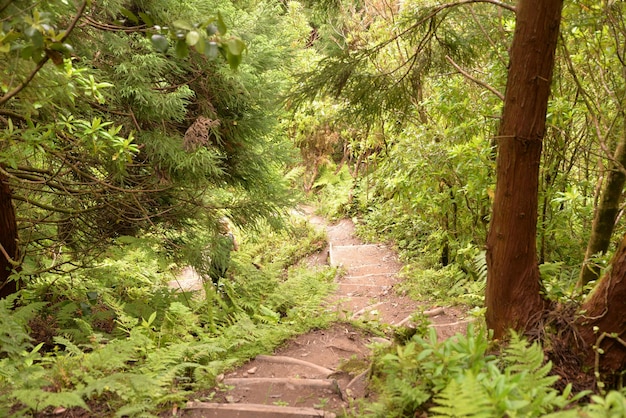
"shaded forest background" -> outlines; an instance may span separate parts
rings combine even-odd
[[[523,80],[511,76],[517,35],[528,23],[519,16],[544,17],[534,0],[433,2],[421,1],[150,1],[38,2],[14,0],[0,3],[0,90],[0,238],[1,320],[0,395],[9,412],[35,412],[58,406],[84,408],[110,401],[120,416],[145,413],[184,399],[188,392],[211,383],[221,371],[293,335],[333,320],[319,314],[319,303],[332,287],[333,270],[311,272],[289,266],[322,245],[323,238],[288,215],[301,200],[315,201],[326,216],[357,218],[363,237],[391,240],[404,255],[406,291],[415,297],[465,304],[481,319],[487,306],[487,326],[506,338],[509,326],[540,340],[567,382],[606,396],[606,388],[618,388],[626,351],[623,296],[623,188],[626,177],[625,73],[626,27],[623,2],[547,1],[560,15],[554,28],[554,62],[546,76],[529,75],[545,82],[545,127],[533,138],[503,133],[504,105]],[[504,292],[490,301],[488,287],[507,282],[528,292],[527,282],[511,273],[498,276],[486,255],[500,180],[497,155],[509,139],[524,149],[536,145],[536,205],[513,214],[537,223],[529,238],[504,236],[528,249],[529,261],[518,269],[533,279],[535,307],[496,326],[489,315],[508,302]],[[206,275],[224,216],[244,242],[220,288],[206,287],[206,301],[169,291],[167,285],[187,264]],[[626,405],[617,391],[614,400],[594,399],[608,411]],[[579,398],[561,402],[532,410],[540,416]],[[516,173],[527,178],[524,165]]]

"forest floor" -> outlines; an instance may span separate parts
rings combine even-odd
[[[341,272],[336,279],[337,291],[327,300],[328,310],[336,310],[342,320],[327,329],[315,330],[297,337],[280,346],[272,355],[260,356],[224,376],[219,387],[202,397],[211,401],[191,401],[177,415],[184,417],[259,417],[287,417],[296,418],[313,417],[358,416],[359,399],[367,399],[370,395],[367,385],[372,347],[376,344],[390,344],[394,330],[411,325],[411,314],[422,313],[428,317],[440,339],[447,338],[459,332],[465,332],[467,321],[461,308],[433,306],[425,302],[417,302],[395,291],[394,286],[401,280],[398,274],[402,266],[392,248],[381,244],[365,244],[356,237],[353,221],[344,219],[332,225],[314,214],[311,208],[302,208],[301,216],[306,216],[310,223],[326,230],[328,244],[325,250],[304,260],[311,269],[328,264],[341,267]],[[367,327],[357,327],[350,322],[359,321],[377,321],[377,330],[387,330],[385,339],[367,331]]]

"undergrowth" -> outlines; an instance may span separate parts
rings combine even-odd
[[[591,396],[591,404],[577,405],[590,392],[572,393],[570,384],[559,392],[553,385],[560,377],[551,374],[551,362],[545,362],[542,347],[537,343],[530,344],[514,333],[509,343],[500,347],[494,345],[484,330],[469,325],[466,335],[458,335],[438,342],[435,330],[431,328],[427,336],[415,335],[406,344],[383,348],[378,347],[372,374],[372,381],[378,393],[378,400],[363,407],[369,417],[411,417],[418,416],[441,417],[612,417],[624,416],[626,410],[626,399],[623,393],[613,391],[604,396]]]
[[[314,201],[316,207],[319,214],[331,220],[336,220],[345,217],[350,217],[354,212],[354,206],[356,203],[354,199],[352,190],[355,186],[355,180],[350,173],[347,164],[338,168],[333,164],[329,164],[322,167],[318,176],[313,186],[314,193],[311,197]]]
[[[167,287],[178,267],[166,260],[157,243],[149,239],[124,238],[92,269],[38,277],[16,298],[0,299],[0,416],[29,416],[52,412],[54,408],[77,408],[93,416],[154,416],[159,410],[187,400],[191,393],[214,385],[216,376],[258,354],[268,352],[291,336],[328,325],[335,318],[321,307],[323,298],[332,290],[335,271],[329,267],[312,270],[287,266],[318,250],[325,238],[300,220],[282,232],[261,228],[258,233],[264,239],[244,238],[239,252],[234,253],[228,276],[215,288],[210,279],[205,282],[203,292],[177,292]]]

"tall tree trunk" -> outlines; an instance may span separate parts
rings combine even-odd
[[[587,367],[594,367],[597,352],[593,347],[597,345],[603,352],[599,356],[598,371],[605,373],[618,372],[626,367],[626,347],[614,337],[626,339],[626,235],[613,258],[611,270],[601,279],[583,305],[580,314],[576,320],[576,326],[581,340],[585,343],[582,349],[582,357]]]
[[[0,299],[17,292],[17,282],[13,280],[8,280],[12,270],[16,267],[13,262],[18,259],[17,232],[16,216],[14,207],[12,201],[12,193],[8,183],[8,179],[0,171],[0,269]]]
[[[616,149],[614,155],[614,162],[611,163],[594,217],[591,234],[587,247],[578,285],[582,287],[590,281],[599,278],[599,269],[588,261],[595,254],[605,254],[609,247],[619,209],[626,176],[620,169],[626,166],[626,132],[625,132]]]
[[[487,326],[494,331],[494,338],[503,338],[510,327],[521,331],[532,328],[546,306],[546,302],[540,295],[541,287],[537,262],[536,245],[539,167],[545,128],[545,121],[563,0],[519,0],[516,9],[516,26],[511,49],[508,75],[502,119],[498,135],[497,177],[492,219],[487,241],[487,253],[488,273],[486,294]]]

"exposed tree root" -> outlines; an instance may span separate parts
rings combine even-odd
[[[326,377],[327,377],[334,373],[334,370],[306,361],[285,356],[279,356],[257,355],[256,360],[274,363],[285,364],[290,364],[299,365],[311,368],[316,370],[321,373]]]
[[[365,307],[354,313],[351,318],[353,320],[357,319],[360,315],[362,315],[368,311],[375,309],[375,308],[384,304],[384,302],[378,302],[378,303],[371,305]]]
[[[431,317],[442,314],[445,314],[445,309],[442,307],[439,307],[424,311],[421,314],[427,317]],[[410,322],[414,314],[412,314],[395,324],[396,327],[402,326]]]

